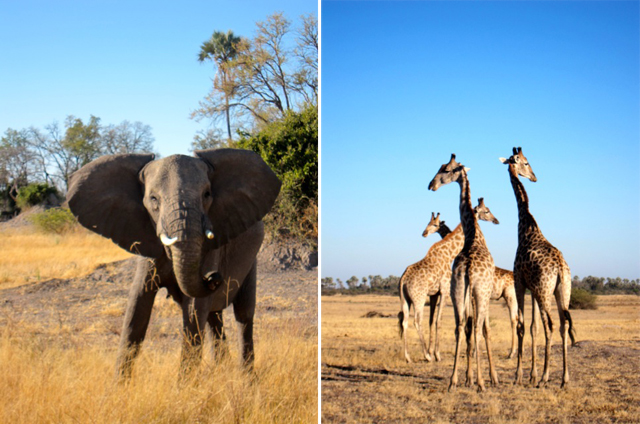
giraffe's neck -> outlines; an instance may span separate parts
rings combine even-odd
[[[442,240],[432,245],[425,257],[425,259],[434,254],[450,265],[453,260],[462,249],[465,241],[464,234],[462,228],[462,224],[459,224],[453,231],[449,231],[443,238]]]
[[[539,232],[539,229],[535,220],[529,210],[529,200],[525,189],[517,174],[513,165],[509,165],[509,173],[511,182],[517,203],[519,220],[518,229],[518,234],[519,240],[526,236],[535,232]]]
[[[458,181],[461,190],[460,199],[460,215],[461,223],[464,234],[464,247],[468,249],[476,240],[484,242],[484,238],[482,233],[479,229],[478,224],[471,201],[470,188],[466,172],[462,172]]]
[[[447,235],[451,233],[451,231],[447,225],[442,223],[437,231],[440,235],[443,240]]]

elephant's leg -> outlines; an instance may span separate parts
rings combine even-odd
[[[202,357],[202,346],[204,339],[205,330],[212,302],[212,297],[196,298],[185,297],[182,303],[183,321],[183,337],[181,357],[181,375],[187,374],[199,365]]]
[[[116,372],[119,378],[129,378],[131,374],[133,362],[139,352],[140,345],[144,340],[150,319],[152,309],[158,289],[157,280],[154,279],[155,273],[155,268],[152,263],[145,259],[140,259],[137,264],[137,269],[133,284],[130,289],[128,301],[121,335],[116,368]]]
[[[257,261],[254,261],[253,266],[244,280],[236,297],[233,302],[235,318],[239,327],[241,342],[241,355],[244,365],[251,370],[253,369],[254,356],[253,335],[253,324],[256,302],[256,289]]]
[[[223,326],[223,311],[213,311],[209,313],[207,320],[207,337],[211,339],[212,357],[216,359],[220,359],[228,355],[228,351],[226,343],[226,335]]]

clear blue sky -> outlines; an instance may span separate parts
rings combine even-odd
[[[432,213],[437,211],[452,229],[459,223],[459,188],[456,183],[431,192],[426,188],[441,164],[447,162],[452,152],[469,170],[472,198],[483,197],[501,225],[481,224],[496,265],[512,270],[517,243],[517,207],[506,169],[497,158],[509,156],[513,146],[522,146],[538,178],[538,182],[523,181],[530,199],[530,208],[547,239],[562,251],[574,275],[640,278],[640,160],[639,9],[637,1],[453,2],[322,2],[322,132],[321,275],[347,280],[350,276],[401,275],[406,267],[422,258],[439,236],[420,237]]]
[[[269,15],[280,11],[297,25],[301,14],[318,13],[317,0],[189,1],[144,1],[0,0],[0,133],[8,128],[19,129],[35,126],[41,128],[55,121],[62,125],[66,116],[73,115],[86,121],[93,115],[101,118],[103,124],[118,124],[124,120],[142,122],[152,127],[156,149],[164,156],[176,153],[187,154],[194,134],[207,126],[208,122],[197,123],[189,118],[190,112],[198,107],[198,103],[209,91],[214,73],[211,63],[197,63],[197,55],[201,44],[210,37],[214,30],[232,30],[238,36],[254,36],[255,22],[265,20]]]

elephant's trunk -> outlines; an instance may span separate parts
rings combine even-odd
[[[211,294],[211,290],[205,285],[201,271],[202,240],[197,241],[191,240],[192,241],[176,243],[171,249],[173,260],[173,269],[179,286],[182,292],[191,297],[203,297]]]
[[[211,290],[205,284],[201,271],[202,248],[206,230],[205,219],[201,211],[185,207],[187,203],[178,201],[169,213],[165,214],[161,220],[158,230],[161,239],[170,251],[173,262],[173,269],[179,286],[182,292],[191,297],[203,297],[211,294]]]

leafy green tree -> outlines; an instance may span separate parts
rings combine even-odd
[[[3,199],[7,201],[9,197],[15,200],[15,196],[19,188],[27,185],[34,177],[35,172],[34,167],[34,154],[29,145],[28,132],[24,130],[19,131],[8,128],[0,141],[0,190],[3,194]]]
[[[355,276],[353,276],[346,281],[349,290],[355,290],[358,288],[359,284],[359,278]]]
[[[276,227],[287,228],[293,235],[312,238],[317,237],[318,158],[318,119],[317,108],[309,106],[300,113],[289,111],[283,120],[272,123],[255,135],[243,134],[241,139],[237,142],[237,146],[257,152],[276,173],[283,183],[281,193],[273,211]]]
[[[321,288],[324,290],[335,289],[336,287],[336,285],[332,277],[326,277],[321,279]]]
[[[32,183],[20,189],[17,196],[16,201],[17,205],[22,209],[41,204],[45,202],[49,196],[54,195],[52,196],[59,197],[59,192],[55,187],[45,183]]]

